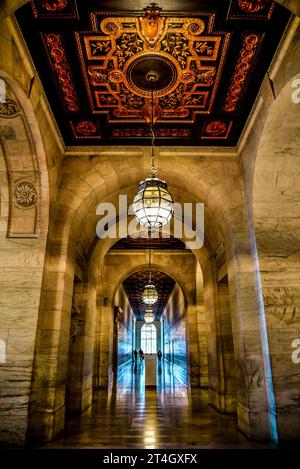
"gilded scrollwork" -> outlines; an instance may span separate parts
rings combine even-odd
[[[76,32],[76,37],[83,70],[87,71],[85,79],[93,114],[105,114],[108,123],[129,122],[144,123],[149,121],[148,109],[151,98],[151,90],[137,86],[131,72],[138,61],[156,57],[168,64],[171,76],[169,84],[154,93],[157,102],[154,118],[156,122],[167,123],[194,123],[197,114],[209,114],[213,108],[231,33],[214,33],[211,26],[214,18],[203,16],[203,18],[181,16],[169,17],[156,3],[152,2],[141,15],[124,15],[112,14],[105,18],[105,13],[92,13],[93,32]]]

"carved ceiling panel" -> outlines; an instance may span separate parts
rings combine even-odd
[[[104,144],[150,144],[149,122],[151,115],[151,94],[153,89],[155,133],[160,145],[206,145],[236,145],[263,79],[288,21],[289,12],[271,0],[253,0],[195,1],[193,10],[184,11],[184,0],[171,11],[164,10],[164,2],[147,4],[137,11],[126,11],[126,2],[119,0],[119,11],[112,9],[109,1],[57,0],[32,0],[31,4],[21,8],[16,15],[43,83],[55,116],[67,145]]]

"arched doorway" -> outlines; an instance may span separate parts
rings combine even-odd
[[[153,323],[148,326],[145,324],[142,325],[141,330],[141,348],[145,354],[156,354],[158,351],[157,328]]]
[[[134,359],[133,352],[137,351],[137,358],[147,358],[148,354],[157,357],[158,350],[162,353],[162,361],[172,367],[172,372],[181,384],[189,384],[190,368],[188,355],[189,345],[187,321],[187,314],[184,296],[180,287],[175,280],[166,273],[159,270],[155,267],[151,271],[151,280],[157,291],[158,299],[151,307],[153,314],[153,321],[150,325],[145,323],[146,306],[142,299],[143,292],[148,281],[149,270],[138,270],[124,279],[118,288],[116,294],[114,308],[115,313],[114,340],[113,353],[118,355],[113,357],[115,382],[126,372],[131,373],[132,360],[136,366],[145,363]],[[125,260],[126,256],[119,255],[119,266]],[[143,352],[143,356],[138,355]],[[147,257],[147,253],[143,254]]]

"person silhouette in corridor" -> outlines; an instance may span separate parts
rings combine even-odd
[[[144,359],[144,353],[142,349],[140,347],[139,353],[140,361],[142,362]]]

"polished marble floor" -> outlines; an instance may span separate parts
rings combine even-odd
[[[191,390],[186,386],[179,383],[168,366],[159,365],[157,376],[157,389],[145,388],[145,375],[143,362],[136,366],[128,365],[128,371],[111,391],[99,391],[92,406],[83,414],[68,420],[65,431],[58,439],[42,447],[51,448],[189,448],[258,448],[267,447],[257,443],[249,442],[243,434],[237,430],[235,416],[221,415],[207,404],[207,394],[205,390],[195,389]]]

